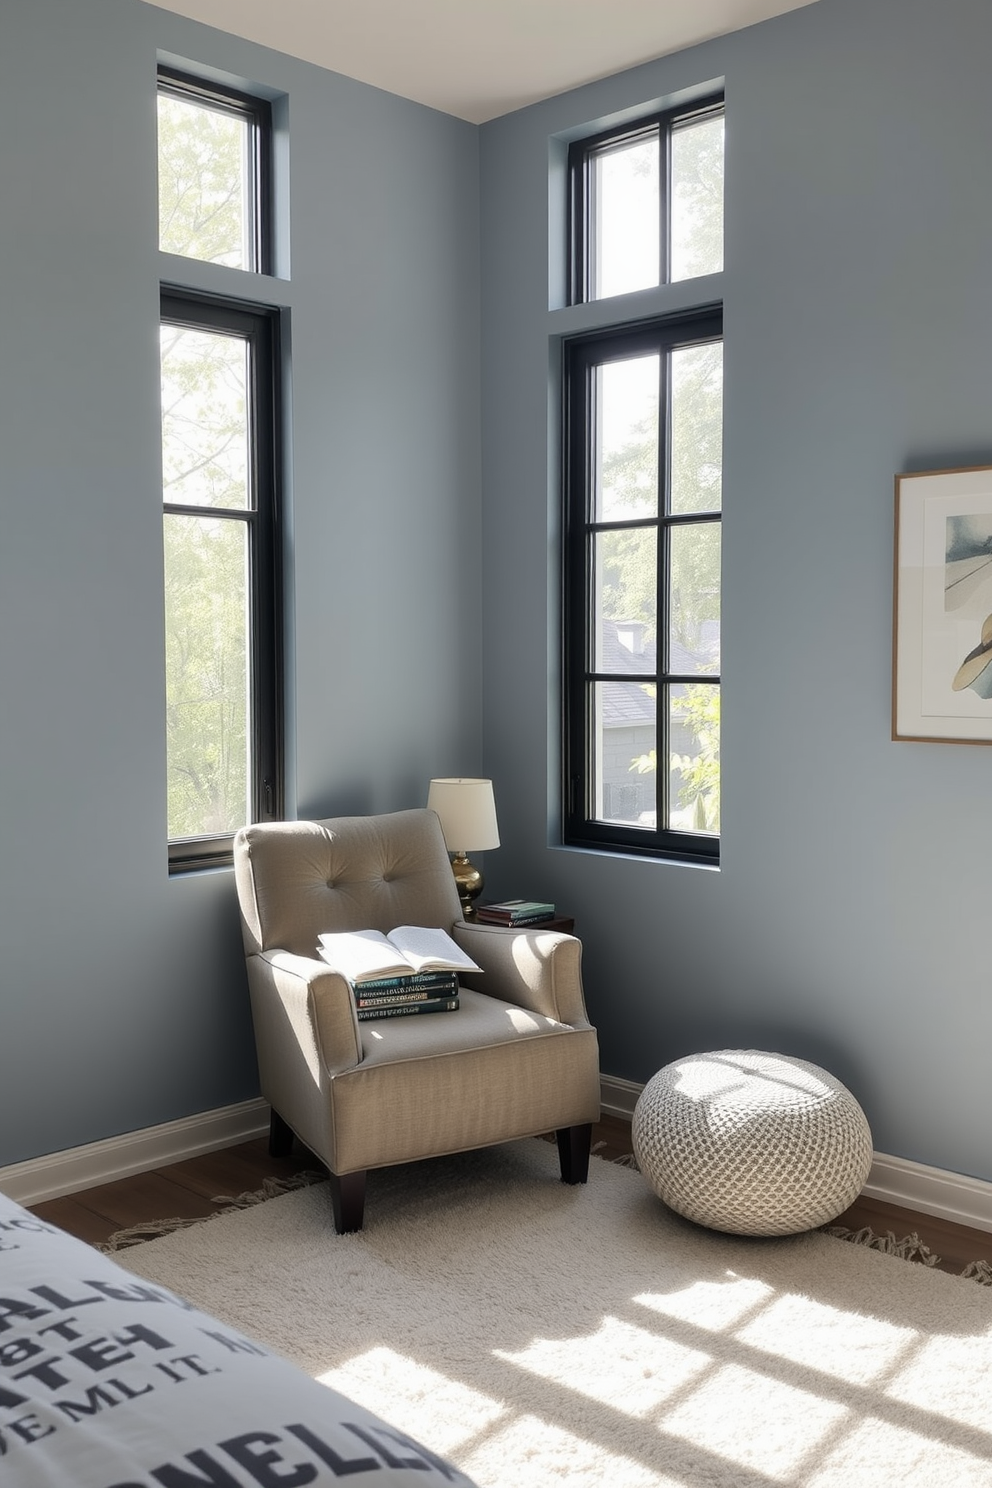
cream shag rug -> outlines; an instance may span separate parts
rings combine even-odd
[[[532,1141],[370,1174],[364,1232],[335,1236],[327,1184],[317,1184],[137,1246],[117,1258],[137,1274],[164,1285],[284,1355],[457,1463],[482,1488],[860,1488],[992,1488],[992,1291],[961,1279],[820,1233],[771,1240],[739,1239],[697,1228],[667,1211],[635,1170],[593,1160],[586,1187],[558,1183],[555,1147]]]

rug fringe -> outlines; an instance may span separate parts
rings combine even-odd
[[[603,1150],[609,1144],[604,1140],[599,1140],[591,1145],[590,1153],[614,1165],[639,1171],[635,1156],[631,1153],[622,1154],[611,1158],[606,1156]]]
[[[877,1235],[868,1225],[856,1231],[840,1226],[824,1227],[825,1233],[852,1243],[863,1245],[897,1257],[932,1267],[940,1265],[941,1257],[932,1251],[915,1232],[898,1239],[892,1230],[883,1235]],[[983,1259],[978,1259],[967,1264],[958,1276],[992,1288],[992,1264]]]
[[[984,1259],[979,1259],[968,1264],[961,1273],[962,1277],[972,1280],[983,1286],[992,1286],[992,1265]]]
[[[193,1217],[172,1217],[160,1220],[142,1222],[116,1232],[94,1248],[105,1254],[111,1254],[162,1236],[207,1222],[221,1214],[249,1208],[285,1193],[326,1180],[326,1172],[303,1170],[291,1176],[264,1178],[261,1188],[234,1196],[223,1195],[212,1198],[210,1202],[217,1206],[216,1213]]]
[[[933,1268],[940,1264],[941,1257],[922,1241],[919,1235],[915,1232],[899,1238],[891,1230],[882,1235],[877,1234],[868,1226],[853,1230],[840,1226],[825,1227],[824,1232],[835,1237],[904,1259],[913,1261]]]

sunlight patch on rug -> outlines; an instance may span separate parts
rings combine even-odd
[[[431,1412],[433,1449],[452,1459],[456,1457],[463,1470],[483,1483],[494,1481],[561,1481],[572,1472],[595,1475],[591,1480],[624,1488],[686,1488],[679,1480],[657,1475],[632,1459],[600,1449],[580,1436],[562,1431],[554,1422],[510,1407],[391,1349],[377,1348],[352,1358],[345,1365],[317,1376],[324,1384],[364,1403],[379,1400],[379,1410],[395,1427],[411,1435],[423,1427],[425,1411]]]
[[[581,1485],[600,1485],[604,1488],[686,1488],[686,1477],[650,1467],[636,1456],[622,1452],[623,1435],[619,1433],[615,1450],[538,1416],[523,1413],[460,1461],[462,1468],[483,1488],[487,1485],[566,1485],[571,1488]]]
[[[503,1405],[479,1391],[471,1388],[389,1348],[379,1347],[357,1355],[341,1366],[318,1375],[321,1382],[353,1398],[380,1401],[375,1413],[385,1416],[393,1426],[412,1435],[429,1407],[436,1428],[435,1449],[448,1457],[464,1447],[475,1437],[508,1413]]]
[[[946,1419],[987,1435],[992,1427],[992,1414],[990,1410],[989,1383],[992,1378],[992,1333],[986,1332],[984,1336],[955,1337],[943,1333],[922,1342],[913,1356],[885,1388],[887,1398],[924,1410],[930,1410]],[[932,1382],[938,1379],[953,1379],[957,1387],[951,1397],[935,1394]]]
[[[838,1426],[850,1420],[850,1412],[843,1404],[737,1364],[727,1364],[719,1369],[674,1410],[661,1418],[660,1429],[735,1466],[788,1482],[802,1464]],[[741,1431],[742,1421],[747,1421],[747,1431]],[[732,1411],[726,1407],[729,1401],[735,1402]]]
[[[518,1354],[494,1350],[496,1356],[539,1376],[576,1391],[632,1417],[645,1417],[683,1388],[714,1362],[709,1354],[606,1315],[595,1332],[585,1336],[550,1340],[539,1337]],[[611,1360],[608,1372],[599,1368],[603,1359]]]
[[[719,1333],[735,1325],[775,1296],[774,1289],[758,1279],[740,1277],[729,1269],[719,1281],[699,1281],[668,1294],[647,1293],[636,1295],[632,1300],[638,1304],[668,1317],[692,1323],[696,1327]]]
[[[822,1304],[811,1297],[789,1294],[777,1298],[735,1335],[742,1343],[759,1351],[834,1377],[865,1385],[876,1382],[920,1344],[919,1333],[852,1310]],[[832,1352],[832,1344],[839,1331],[843,1332],[845,1347],[842,1359]]]
[[[963,1450],[879,1418],[869,1416],[857,1424],[833,1449],[818,1467],[802,1480],[802,1488],[832,1488],[845,1482],[851,1485],[878,1484],[878,1476],[865,1477],[865,1464],[880,1461],[886,1464],[884,1482],[911,1488],[988,1488],[990,1467],[987,1457]]]

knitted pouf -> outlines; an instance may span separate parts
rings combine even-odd
[[[673,1210],[705,1227],[741,1235],[785,1235],[815,1228],[832,1221],[859,1196],[873,1160],[869,1124],[857,1101],[840,1081],[816,1065],[794,1058],[755,1051],[729,1050],[688,1056],[666,1066],[647,1083],[637,1101],[632,1121],[632,1144],[639,1168],[658,1196]]]

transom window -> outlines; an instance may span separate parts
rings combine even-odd
[[[271,111],[266,101],[162,68],[159,73],[158,113],[159,246],[165,252],[254,272],[269,273]]]
[[[722,100],[714,99],[688,109],[666,112],[641,122],[634,130],[627,126],[572,144],[569,157],[571,205],[571,303],[600,299],[719,272],[723,266],[724,113]]]

